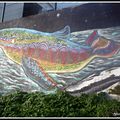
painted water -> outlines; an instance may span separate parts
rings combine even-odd
[[[18,64],[15,63],[8,58],[7,58],[2,49],[0,49],[0,94],[3,95],[11,93],[17,91],[15,90],[20,90],[24,91],[29,92],[39,91],[49,93],[55,93],[56,89],[47,92],[42,89],[37,83],[33,81],[25,75],[25,74],[22,67]],[[60,73],[57,74],[53,73],[49,73],[49,74],[56,82],[60,84],[64,84],[66,86],[77,84],[85,78],[87,78],[94,74],[95,75],[97,75],[101,73],[102,71],[117,67],[120,67],[120,61],[119,63],[120,57],[120,51],[119,53],[110,58],[97,58],[93,60],[85,67],[81,70],[73,73],[64,73],[60,74]],[[114,27],[102,29],[97,29],[100,36],[103,36],[114,41],[120,42],[120,27],[118,26],[119,27]],[[88,30],[84,31],[76,32],[71,33],[71,40],[73,41],[84,45],[85,41],[89,35],[94,31],[92,30]],[[93,75],[92,77],[94,77]]]

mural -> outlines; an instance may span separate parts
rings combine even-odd
[[[104,29],[98,30],[93,30],[85,31],[70,33],[70,28],[71,27],[67,26],[61,30],[51,33],[42,32],[35,30],[23,28],[9,28],[0,30],[0,49],[1,47],[0,56],[0,90],[1,94],[8,93],[15,90],[20,89],[24,91],[39,91],[43,92],[47,94],[51,93],[55,93],[57,89],[62,90],[66,90],[66,86],[68,86],[78,82],[94,73],[96,73],[109,68],[114,67],[119,65],[118,61],[113,62],[119,58],[120,43],[116,39],[116,41],[111,37],[119,34],[111,28]],[[104,34],[105,36],[102,35],[102,32],[109,32]],[[111,35],[109,36],[106,35]]]

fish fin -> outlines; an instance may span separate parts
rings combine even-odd
[[[98,36],[99,37],[97,30],[95,30],[91,33],[93,34],[90,34],[85,43],[90,46],[91,46],[94,41],[97,40]]]
[[[68,25],[63,28],[63,29],[52,33],[52,35],[59,39],[67,40],[65,39],[69,40],[70,38],[70,27]]]
[[[55,88],[55,87],[57,84],[44,70],[38,63],[37,61],[29,57],[23,57],[22,60],[22,66],[24,71],[27,76],[38,84],[42,89],[47,90],[47,91],[52,89]]]

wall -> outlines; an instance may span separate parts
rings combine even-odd
[[[0,21],[1,23],[3,18],[3,22],[8,21],[15,19],[21,18],[23,14],[23,5],[25,4],[21,3],[9,3],[3,4],[5,3],[0,3]],[[5,6],[5,12],[4,9],[4,4]]]
[[[0,59],[1,63],[0,72],[0,78],[1,86],[0,88],[2,92],[8,92],[11,90],[15,90],[18,88],[22,90],[27,91],[41,90],[39,85],[43,84],[43,91],[49,93],[51,89],[55,88],[56,87],[49,87],[50,83],[54,82],[53,86],[57,84],[54,83],[62,84],[66,87],[70,87],[67,91],[74,92],[84,92],[88,93],[97,92],[107,88],[116,83],[119,82],[119,70],[120,64],[119,60],[120,52],[119,54],[120,46],[119,42],[120,34],[120,14],[118,14],[120,11],[120,4],[85,4],[74,8],[67,8],[62,10],[54,11],[47,13],[43,13],[16,20],[11,21],[0,24],[0,28],[10,28],[17,27],[14,32],[9,31],[6,32],[1,30],[1,35],[0,41],[5,43],[0,45],[9,45],[6,47],[2,47],[3,50],[8,49],[7,53],[9,54],[4,54],[2,50],[0,52],[1,56]],[[35,30],[46,32],[51,32],[60,31],[51,35],[54,37],[49,36],[45,37],[37,36],[38,32],[33,31]],[[23,27],[21,28],[35,29],[31,31],[27,30],[21,33],[20,31],[26,29],[17,29]],[[40,62],[37,68],[36,66],[36,65],[42,58],[42,65]],[[65,63],[70,63],[72,66],[65,66]],[[38,62],[36,62],[34,58],[36,55]],[[52,60],[58,63],[53,65]],[[69,31],[69,27],[65,27],[67,25],[71,26]],[[45,61],[49,60],[50,64]],[[52,73],[48,72],[53,69]],[[28,41],[29,45],[25,45]],[[15,44],[16,40],[19,43]],[[68,71],[62,71],[59,70],[67,70]],[[58,73],[56,70],[60,71],[60,73]],[[36,81],[37,85],[33,82]],[[66,57],[72,57],[69,59]],[[42,77],[39,75],[43,74]]]

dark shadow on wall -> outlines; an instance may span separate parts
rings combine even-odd
[[[28,16],[30,17],[25,17],[20,19],[7,22],[0,24],[0,29],[4,28],[15,27],[22,27],[26,28],[35,29],[40,31],[51,32],[62,29],[64,26],[69,25],[71,28],[71,32],[78,31],[86,30],[90,29],[105,28],[109,27],[120,26],[120,3],[87,3],[89,4],[84,4],[77,7],[71,8],[66,8],[61,10],[53,11],[46,13],[41,13],[36,15]]]
[[[40,13],[40,12],[42,9],[43,8],[36,3],[24,3],[23,13],[23,17],[28,17],[26,16],[34,15]]]

